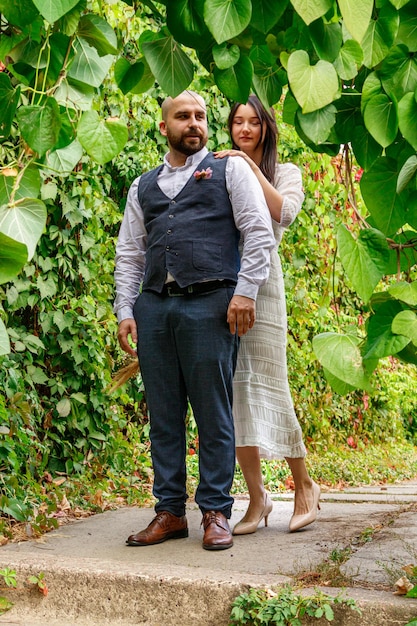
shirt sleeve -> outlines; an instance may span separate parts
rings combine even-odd
[[[125,210],[116,246],[115,267],[115,280],[116,296],[113,309],[117,317],[119,323],[125,319],[133,317],[133,307],[139,293],[140,285],[144,276],[147,235],[144,223],[144,216],[138,200],[138,186],[140,178],[136,178],[129,190]]]
[[[295,164],[291,163],[277,164],[277,166],[274,184],[275,188],[283,198],[283,202],[281,210],[281,219],[279,223],[280,227],[285,228],[289,227],[295,220],[301,209],[304,200],[304,196],[301,171]]]
[[[262,188],[251,168],[243,159],[229,156],[226,167],[226,183],[232,207],[236,225],[240,232],[243,243],[241,255],[241,266],[235,291],[235,295],[245,296],[256,300],[259,287],[267,281],[269,275],[270,255],[276,243],[273,231],[271,217],[265,201]]]

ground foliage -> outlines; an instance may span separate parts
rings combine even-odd
[[[38,17],[31,25],[27,20],[20,33],[5,22],[2,27],[8,38],[0,50],[9,53],[30,37],[35,51],[31,66],[25,55],[0,74],[0,98],[5,90],[17,106],[18,81],[22,81],[25,107],[36,107],[35,113],[55,111],[55,105],[44,98],[56,97],[65,82],[88,99],[74,108],[60,105],[60,138],[56,147],[35,144],[28,124],[24,131],[10,117],[1,123],[6,139],[0,143],[1,160],[0,193],[1,205],[16,212],[14,225],[31,228],[25,219],[31,214],[45,217],[42,237],[34,243],[33,231],[24,245],[32,250],[28,257],[16,243],[10,243],[12,253],[4,268],[21,258],[21,272],[1,281],[2,318],[11,350],[2,350],[0,377],[0,507],[6,524],[30,522],[31,532],[40,532],[75,511],[94,510],[149,497],[150,475],[146,405],[139,381],[130,383],[113,395],[106,392],[112,373],[125,362],[116,344],[116,322],[112,312],[114,247],[128,187],[136,176],[158,164],[167,147],[158,130],[162,89],[151,80],[132,90],[123,88],[117,64],[108,77],[93,74],[100,84],[90,91],[80,79],[94,56],[109,51],[109,33],[90,13],[83,19],[83,2],[71,11],[71,19],[51,30]],[[334,393],[322,374],[312,347],[313,337],[324,332],[336,333],[349,326],[366,337],[365,327],[374,311],[362,302],[346,282],[337,250],[337,232],[343,220],[354,233],[360,222],[361,200],[359,184],[362,169],[339,154],[317,153],[304,145],[291,127],[281,122],[280,158],[301,165],[307,201],[296,223],[287,233],[281,248],[286,283],[289,319],[289,365],[291,389],[309,449],[325,450],[331,445],[344,445],[354,452],[364,444],[414,442],[417,429],[416,399],[413,390],[414,370],[391,357],[380,360],[373,391],[353,390],[341,396]],[[123,54],[131,59],[138,53],[138,39],[146,28],[155,28],[159,21],[151,9],[139,19],[124,11],[122,2],[103,7],[100,19],[106,17],[124,43]],[[209,105],[210,149],[227,147],[226,123],[229,104],[207,72],[199,71],[190,87],[205,93]],[[102,119],[123,125],[127,132],[124,147],[109,159],[92,154],[83,133],[98,132],[97,118],[86,117],[91,126],[77,127],[86,112],[93,111]],[[45,50],[57,55],[70,42],[59,37],[61,31],[70,38],[73,63],[80,53],[76,76],[58,75],[42,71]],[[77,27],[88,31],[93,47],[72,49]],[[198,438],[191,414],[188,427],[190,452],[198,450]],[[42,136],[49,119],[42,117],[36,141],[53,141]],[[353,176],[353,187],[343,187],[347,169]],[[26,206],[27,194],[35,194],[35,205]],[[112,133],[106,125],[102,131],[110,144]],[[20,120],[34,111],[23,109]],[[358,199],[354,207],[351,201],[353,191]],[[77,141],[87,144],[80,152]],[[8,14],[0,0],[0,10]]]

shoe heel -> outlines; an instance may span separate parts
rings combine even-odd
[[[265,515],[264,519],[264,523],[265,527],[268,527],[268,518],[269,514],[267,515]]]

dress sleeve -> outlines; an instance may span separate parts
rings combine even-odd
[[[277,164],[274,185],[276,189],[283,197],[283,204],[281,210],[281,219],[278,225],[282,228],[287,228],[293,223],[301,209],[304,198],[301,171],[295,164],[288,163]]]

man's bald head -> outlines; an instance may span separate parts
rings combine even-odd
[[[166,121],[170,110],[171,110],[174,105],[177,106],[183,102],[196,104],[201,107],[201,109],[206,113],[206,105],[204,99],[200,95],[193,91],[185,90],[175,98],[167,97],[163,102],[161,107],[162,115],[162,119]]]

